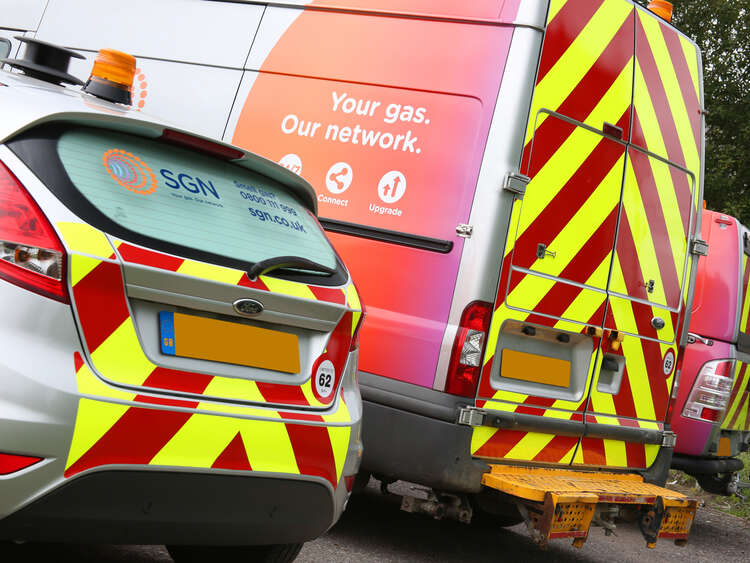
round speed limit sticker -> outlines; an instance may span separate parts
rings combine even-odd
[[[668,350],[664,357],[663,364],[663,371],[665,376],[669,376],[672,372],[674,368],[675,364],[675,356],[673,350]]]
[[[335,368],[333,363],[329,360],[324,360],[318,367],[315,376],[315,387],[316,391],[320,397],[325,398],[329,397],[333,391],[335,380]]]

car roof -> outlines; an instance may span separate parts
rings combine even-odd
[[[0,144],[38,125],[63,122],[103,128],[153,138],[159,138],[166,128],[239,150],[244,156],[231,162],[261,174],[286,186],[299,196],[308,207],[317,213],[317,201],[313,187],[300,176],[270,160],[221,141],[185,130],[164,120],[132,109],[126,106],[111,103],[92,96],[75,87],[65,87],[49,83],[14,72],[0,71]]]

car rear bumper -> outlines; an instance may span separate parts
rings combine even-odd
[[[17,539],[33,541],[50,541],[147,544],[238,545],[303,542],[319,536],[335,522],[338,512],[331,488],[321,478],[291,479],[282,477],[159,471],[107,470],[85,474],[70,480],[0,522],[0,539]]]
[[[0,453],[42,458],[39,462],[0,477],[0,538],[80,541],[179,543],[184,529],[190,542],[222,543],[283,540],[304,541],[323,532],[337,520],[349,499],[345,478],[357,473],[361,456],[361,403],[354,379],[357,353],[351,355],[340,397],[329,410],[314,416],[298,411],[223,403],[201,403],[180,397],[142,395],[110,385],[98,378],[83,355],[69,306],[0,282],[0,301],[5,309],[0,332],[10,351],[0,358]],[[292,509],[302,523],[295,528],[286,524]],[[135,500],[140,508],[153,505],[152,516],[136,514]]]

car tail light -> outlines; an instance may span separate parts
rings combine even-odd
[[[457,334],[454,341],[445,390],[451,394],[474,398],[481,373],[482,363],[492,312],[492,303],[476,301],[469,304],[463,312]]]
[[[4,165],[0,162],[0,278],[31,291],[62,302],[69,302],[65,282],[65,251],[53,228],[36,203],[18,180]]]
[[[718,422],[722,421],[730,399],[732,387],[735,362],[731,360],[716,360],[704,364],[694,384],[683,410],[683,416],[690,418],[712,422]]]
[[[0,475],[8,475],[29,467],[37,463],[43,459],[38,457],[9,454],[0,452]]]

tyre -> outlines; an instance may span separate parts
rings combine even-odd
[[[175,563],[213,563],[219,561],[223,563],[289,563],[295,560],[304,545],[302,542],[294,544],[288,544],[253,546],[188,546],[178,545],[166,546],[167,550]]]
[[[733,473],[725,473],[723,474],[698,474],[694,476],[703,490],[709,493],[720,495],[728,496],[732,494],[729,489],[729,486],[732,482],[734,475]]]
[[[519,511],[516,505],[508,502],[493,490],[484,489],[481,493],[470,496],[470,502],[474,511],[472,522],[479,526],[496,527],[511,527],[524,522],[524,518]]]

